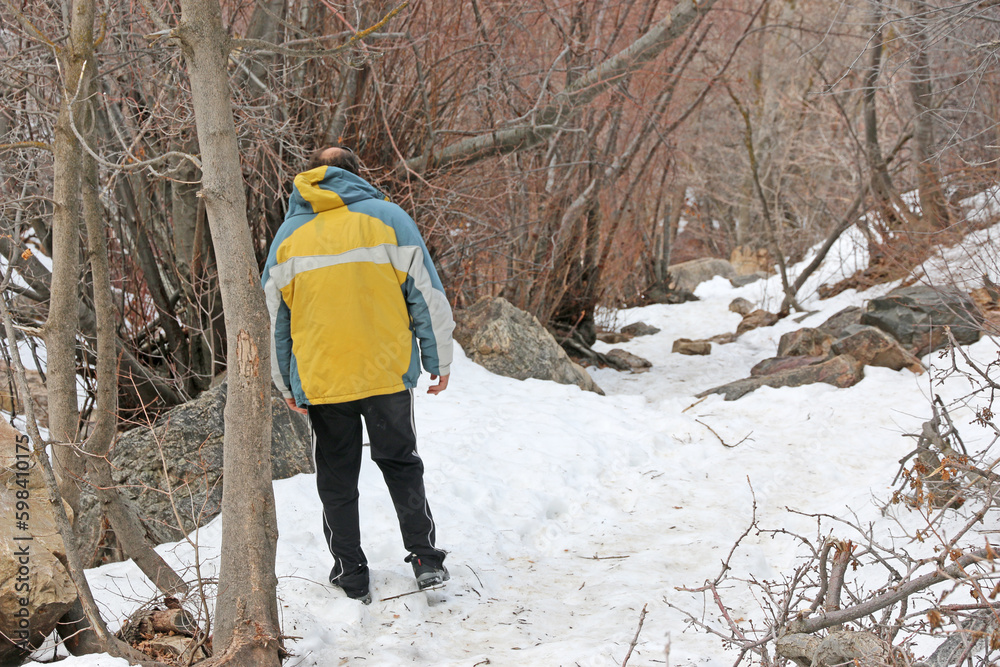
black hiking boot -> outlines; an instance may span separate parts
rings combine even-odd
[[[433,557],[421,556],[414,554],[410,554],[404,560],[412,565],[418,588],[422,590],[442,584],[450,579],[450,576],[447,569],[443,564],[442,559],[434,559]]]
[[[331,584],[340,588],[344,591],[347,597],[358,600],[367,605],[371,603],[372,599],[369,589],[369,570],[367,565],[360,565],[350,573],[343,573],[336,577],[339,568],[335,565],[331,571],[329,580]]]

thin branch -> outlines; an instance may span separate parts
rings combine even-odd
[[[404,2],[392,10],[383,18],[379,22],[368,28],[353,34],[349,40],[343,44],[329,49],[312,50],[298,49],[293,49],[271,43],[265,40],[241,38],[231,40],[232,48],[250,52],[264,52],[295,57],[303,57],[307,58],[331,56],[343,52],[355,44],[376,32],[410,4],[410,0],[405,0]]]
[[[53,152],[53,147],[50,143],[38,141],[23,141],[21,142],[17,142],[4,144],[0,144],[0,152],[23,149],[34,149],[43,150],[49,152]]]
[[[647,610],[647,605],[644,604],[639,618],[638,625],[634,636],[630,644],[626,655],[622,663],[622,667],[626,667],[634,649],[637,645],[638,639],[642,629]]]
[[[86,62],[81,68],[80,79],[77,83],[77,89],[71,97],[67,106],[70,126],[83,149],[100,165],[113,170],[129,172],[148,168],[155,176],[163,176],[152,168],[173,157],[185,159],[195,165],[198,169],[202,168],[201,161],[196,157],[187,153],[175,151],[170,151],[157,157],[147,160],[124,163],[113,163],[106,160],[90,147],[86,139],[75,124],[73,108],[77,101],[86,69]],[[130,155],[129,160],[135,160]]]

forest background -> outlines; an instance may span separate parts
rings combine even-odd
[[[640,303],[657,289],[669,291],[669,265],[697,257],[748,257],[783,274],[785,315],[796,308],[803,277],[785,274],[809,247],[863,220],[871,265],[829,292],[902,276],[934,247],[969,231],[958,202],[996,182],[1000,2],[753,0],[462,1],[202,0],[0,0],[0,224],[8,334],[45,344],[49,439],[84,448],[56,447],[54,457],[62,494],[72,508],[79,498],[75,480],[93,474],[118,429],[193,398],[237,361],[246,387],[231,387],[226,446],[241,438],[250,453],[270,424],[264,416],[235,424],[236,415],[265,414],[253,370],[267,361],[266,322],[252,283],[282,217],[291,182],[312,150],[339,141],[357,151],[367,177],[418,220],[454,306],[461,309],[484,295],[501,296],[534,315],[577,352],[594,343],[598,308]],[[245,531],[249,545],[268,541],[265,524]],[[250,487],[268,461],[243,470]],[[226,483],[244,484],[227,466]]]

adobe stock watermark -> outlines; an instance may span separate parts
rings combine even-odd
[[[24,651],[30,652],[30,615],[29,602],[31,590],[30,579],[31,543],[33,539],[30,530],[30,490],[28,484],[28,478],[31,467],[31,453],[28,436],[19,434],[15,437],[14,482],[15,496],[13,530],[13,557],[17,566],[14,589],[17,596],[15,616],[17,629],[12,638],[14,644]]]

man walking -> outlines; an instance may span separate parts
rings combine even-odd
[[[372,458],[382,471],[396,511],[405,548],[420,589],[448,580],[444,551],[435,546],[435,525],[425,496],[422,462],[417,453],[413,414],[413,391],[422,366],[436,382],[427,392],[436,395],[447,388],[452,357],[453,318],[439,278],[414,221],[359,175],[358,160],[351,150],[335,145],[314,154],[306,171],[296,176],[285,219],[272,244],[262,277],[272,328],[272,376],[292,410],[308,414],[314,431],[314,456],[325,536],[334,561],[329,581],[365,604],[370,603],[368,563],[361,546],[358,509],[358,482],[362,453],[362,415],[369,434]]]

